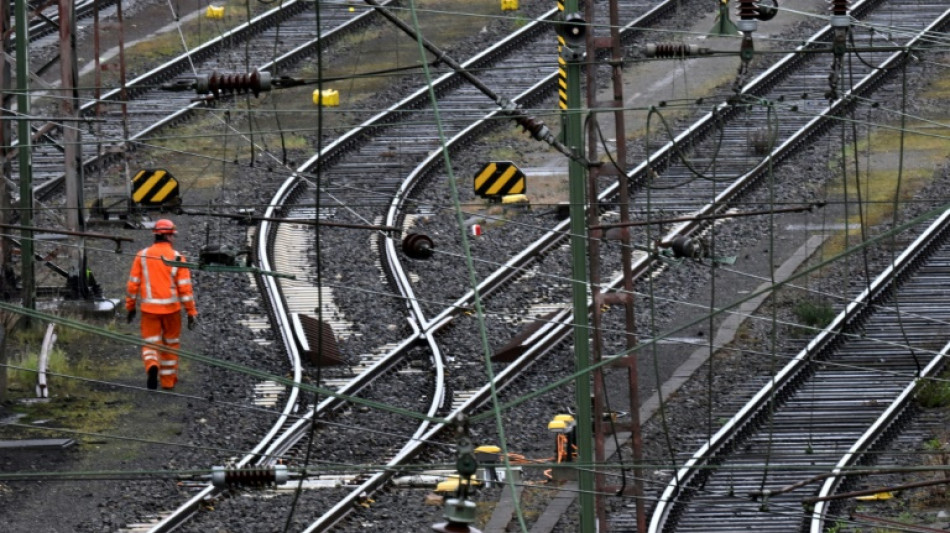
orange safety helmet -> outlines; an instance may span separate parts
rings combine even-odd
[[[153,233],[157,235],[161,234],[162,235],[177,234],[177,231],[175,225],[171,220],[167,219],[159,219],[155,224],[153,229]]]

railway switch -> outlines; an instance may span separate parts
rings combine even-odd
[[[410,233],[404,237],[402,244],[402,249],[405,254],[411,258],[416,259],[426,259],[433,256],[434,244],[431,238],[424,234]]]
[[[269,467],[231,469],[216,465],[212,469],[212,484],[216,487],[230,487],[234,486],[253,487],[260,487],[285,484],[289,477],[286,465],[276,465]]]

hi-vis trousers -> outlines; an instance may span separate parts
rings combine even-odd
[[[141,313],[141,334],[145,342],[176,349],[180,349],[181,319],[181,314],[179,310],[168,314]],[[153,366],[159,366],[160,385],[164,389],[172,389],[176,384],[178,377],[178,356],[161,350],[147,345],[142,348],[141,356],[146,372]]]

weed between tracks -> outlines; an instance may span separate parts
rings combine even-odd
[[[58,327],[56,331],[59,337],[48,358],[47,370],[55,375],[48,375],[48,399],[36,399],[37,369],[45,327],[34,326],[16,331],[7,341],[9,360],[8,381],[7,397],[11,410],[21,416],[16,423],[40,426],[47,429],[25,429],[21,427],[0,426],[0,438],[71,438],[85,444],[102,440],[94,434],[106,432],[115,427],[117,420],[129,413],[131,409],[122,391],[101,383],[105,381],[120,381],[121,377],[134,374],[139,364],[138,358],[133,356],[134,348],[126,346],[115,349],[115,354],[103,353],[104,346],[101,339],[94,334]],[[57,432],[55,428],[64,428],[80,433],[72,434]]]

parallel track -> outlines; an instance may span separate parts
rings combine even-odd
[[[900,289],[900,317],[892,308],[879,311],[865,324],[868,309],[889,304],[877,299],[886,288],[902,281],[909,266],[945,230],[936,224],[919,244],[901,257],[901,262],[876,281],[871,295],[863,294],[789,365],[680,469],[662,497],[653,516],[649,531],[715,531],[711,524],[728,523],[727,531],[737,527],[765,531],[821,530],[827,507],[821,503],[815,510],[811,524],[798,502],[813,486],[769,498],[769,502],[750,502],[746,494],[760,488],[773,489],[834,469],[838,472],[864,458],[863,454],[889,430],[906,405],[916,383],[915,374],[918,362],[929,376],[940,367],[944,352],[936,324],[945,318],[927,301],[942,277],[941,258],[921,272],[920,280]],[[950,12],[945,4],[932,4],[912,10],[900,5],[897,13],[879,9],[868,20],[890,21],[897,15],[904,29],[921,28],[916,36],[907,36],[911,47],[946,26]],[[880,83],[880,73],[896,67],[905,56],[896,53],[884,61],[883,68],[858,83],[853,90],[856,95]],[[830,494],[842,479],[834,476],[822,489],[822,495]],[[924,339],[933,339],[932,351],[911,349]],[[873,340],[851,339],[860,330],[873,331]],[[928,279],[926,270],[935,268],[937,277]],[[811,464],[813,469],[782,468]],[[916,282],[928,288],[916,289]],[[811,362],[825,362],[816,368]],[[914,362],[913,352],[922,360]],[[712,471],[703,468],[716,465]]]
[[[86,173],[90,173],[114,160],[121,151],[103,148],[115,147],[132,150],[141,145],[147,146],[149,137],[169,126],[180,123],[208,105],[192,91],[175,92],[161,89],[163,85],[193,80],[196,73],[209,74],[216,70],[227,73],[248,72],[257,69],[279,75],[286,69],[314,53],[318,46],[326,47],[343,37],[378,21],[373,10],[365,9],[350,13],[342,3],[321,12],[321,40],[316,37],[316,19],[313,2],[293,0],[260,15],[247,22],[128,82],[124,91],[120,88],[103,93],[99,102],[88,102],[82,106],[81,116],[97,120],[91,133],[84,134],[82,159]],[[61,190],[63,184],[61,123],[33,125],[34,135],[32,173],[35,199],[45,201]],[[123,115],[128,116],[128,139],[123,124]],[[14,175],[19,176],[18,163],[14,163]],[[381,4],[390,5],[393,0],[389,0]]]
[[[844,481],[846,469],[869,459],[867,455],[896,428],[918,385],[941,370],[950,347],[950,337],[943,326],[950,317],[950,311],[934,303],[942,298],[950,256],[946,243],[950,214],[944,213],[939,219],[768,384],[678,472],[654,514],[651,531],[733,531],[737,528],[781,532],[806,529],[814,533],[823,531],[824,519],[836,520],[826,504],[818,504],[811,514],[802,509],[801,499],[814,494],[816,487],[807,485],[784,493],[776,492],[801,480],[831,472],[839,474],[827,480],[820,495],[829,495]],[[747,496],[762,491],[776,493],[756,500]]]
[[[387,226],[406,223],[401,207],[406,198],[429,177],[433,167],[421,166],[412,171],[414,162],[428,158],[427,165],[437,160],[438,139],[412,125],[432,121],[431,111],[408,111],[428,107],[426,91],[421,91],[406,102],[340,139],[298,170],[298,176],[287,182],[273,202],[267,216],[314,216],[295,213],[291,198],[311,199],[315,194],[307,181],[315,174],[332,185],[321,192],[327,202],[318,213],[321,217],[344,210],[347,205],[368,206],[350,213],[362,222],[379,222],[386,205],[393,204],[385,218]],[[430,318],[418,304],[392,239],[380,238],[387,251],[384,268],[407,303],[409,336],[393,341],[399,347],[390,351],[356,380],[337,389],[337,394],[355,394],[365,387],[368,380],[396,367],[400,354],[421,344],[430,349],[437,374],[428,415],[444,414],[447,419],[481,405],[487,397],[487,385],[465,402],[448,410],[440,378],[445,364],[435,334],[471,305],[471,294]],[[508,84],[503,95],[529,105],[550,92],[556,75],[546,66],[552,56],[553,32],[544,24],[532,23],[524,33],[520,32],[503,46],[515,47],[518,39],[529,38],[544,45],[531,55],[508,58],[512,65],[539,65],[532,77],[525,72],[523,84]],[[487,129],[483,115],[497,108],[497,104],[469,88],[452,90],[459,82],[449,74],[437,83],[441,109],[481,111],[470,117],[457,114],[446,134],[453,139],[452,150]],[[288,294],[275,279],[260,280],[272,305],[274,322],[295,369],[295,380],[299,380],[299,345],[285,298]],[[483,297],[512,280],[542,253],[548,253],[567,233],[557,227],[482,283]],[[530,344],[523,358],[509,366],[499,378],[500,386],[552,346],[564,340],[569,333],[570,313],[564,312],[552,319],[550,327],[536,334],[546,342]],[[275,247],[285,247],[297,238],[303,248],[311,242],[306,231],[295,237],[289,227],[265,222],[261,225],[258,243],[262,269],[283,270],[271,256]],[[287,411],[253,456],[244,457],[241,464],[249,464],[260,454],[271,457],[284,454],[306,431],[307,418],[295,424],[293,431],[286,431]],[[309,531],[321,530],[339,521],[358,496],[381,486],[388,474],[373,476],[310,527]],[[676,166],[665,160],[676,146],[698,143],[712,121],[708,118],[649,158],[655,170]],[[804,126],[790,126],[780,132],[781,144],[772,155],[777,160],[804,142],[803,129],[812,133],[823,127],[806,122]],[[392,456],[395,465],[416,453],[418,447],[441,429],[441,425],[422,424],[416,429],[414,441]],[[687,211],[724,210],[728,201],[753,182],[748,180],[732,187],[728,194],[687,192],[689,198],[718,197],[714,207],[689,206]],[[155,531],[168,531],[182,521],[214,490],[209,488],[191,500]],[[366,168],[379,169],[379,160],[395,146],[399,147],[397,163],[373,173],[368,181]],[[750,157],[721,172],[748,175],[745,171],[759,157]],[[702,226],[687,224],[667,236],[686,235],[702,230]],[[506,65],[487,53],[469,64]],[[318,414],[339,405],[339,399],[329,398],[316,409]],[[746,92],[775,83],[770,77],[752,83]],[[58,186],[54,176],[40,190],[48,194]],[[688,177],[667,171],[663,178],[682,181]],[[643,257],[640,273],[648,272],[653,259]],[[290,410],[297,400],[297,389],[293,389],[286,405]],[[399,115],[406,119],[406,126],[387,126]],[[667,3],[649,12],[654,17],[673,3]],[[647,170],[643,164],[631,174],[632,180]],[[653,6],[635,4],[643,13]],[[169,78],[162,77],[149,80],[149,85]],[[607,189],[601,198],[608,199],[613,192]],[[773,72],[774,80],[783,77],[777,72]]]

